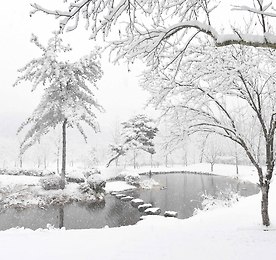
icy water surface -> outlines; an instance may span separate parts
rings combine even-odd
[[[102,228],[106,226],[113,227],[128,225],[133,225],[139,221],[141,214],[137,209],[132,207],[129,202],[124,202],[110,195],[106,195],[105,202],[97,204],[87,204],[75,203],[63,206],[52,206],[46,209],[42,209],[35,207],[22,210],[9,209],[0,215],[0,230],[5,230],[12,227],[24,227],[33,229],[44,228],[49,224],[57,228],[63,226],[67,229]],[[256,185],[218,176],[187,174],[162,174],[151,177],[161,185],[149,190],[138,189],[124,193],[133,197],[142,199],[147,203],[151,203],[153,206],[161,208],[162,213],[167,210],[178,211],[178,218],[187,218],[191,216],[196,208],[201,208],[202,198],[202,194],[208,194],[217,196],[222,192],[227,194],[231,191],[238,192],[243,196],[248,196],[257,193],[258,189]]]
[[[249,196],[259,192],[257,185],[247,182],[241,182],[235,179],[219,176],[195,174],[163,174],[155,175],[151,177],[161,185],[149,190],[135,190],[127,194],[139,198],[151,204],[155,207],[159,207],[163,213],[164,211],[169,210],[178,212],[178,218],[187,218],[192,216],[195,209],[202,208],[202,195],[205,194],[211,195],[215,197],[228,197],[230,192],[238,193],[242,196]]]

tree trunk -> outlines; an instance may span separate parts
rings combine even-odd
[[[135,170],[136,167],[136,152],[134,149],[133,160],[133,164]]]
[[[44,156],[44,169],[48,168],[47,167],[47,158],[45,154]]]
[[[66,164],[66,130],[67,120],[66,118],[63,122],[62,129],[62,161],[61,178],[61,184],[60,184],[62,189],[66,188],[65,187],[65,180]]]
[[[19,163],[21,169],[23,166],[23,159],[21,155],[19,158]]]
[[[214,168],[214,163],[213,162],[209,163],[211,164],[211,172],[213,172]]]
[[[200,153],[200,157],[199,162],[202,163],[203,163],[203,159],[205,151],[205,148],[206,144],[209,134],[207,134],[204,139],[202,145]]]
[[[266,182],[262,185],[261,189],[262,195],[261,207],[262,221],[264,226],[269,226],[270,224],[269,216],[268,211],[268,200],[269,188],[269,184],[270,183]]]

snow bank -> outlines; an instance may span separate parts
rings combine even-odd
[[[198,215],[188,219],[181,220],[173,218],[166,218],[159,216],[147,216],[142,218],[145,219],[132,226],[115,228],[80,230],[41,230],[33,231],[25,229],[12,229],[0,232],[0,242],[1,246],[0,259],[46,259],[87,259],[122,260],[137,259],[150,260],[154,259],[163,260],[171,259],[216,260],[242,260],[247,259],[254,260],[265,259],[270,260],[275,259],[276,251],[276,235],[273,225],[268,232],[264,232],[260,223],[260,195],[255,195],[242,200],[231,208],[224,208]],[[271,195],[271,205],[276,205],[276,195],[274,191]],[[276,219],[275,206],[270,212],[272,221]],[[13,249],[16,244],[16,250]],[[276,188],[274,184],[273,190]]]
[[[127,190],[134,189],[137,187],[127,184],[126,182],[122,181],[108,181],[110,182],[106,182],[105,191],[109,193],[113,191],[117,191],[116,192]]]
[[[60,230],[54,229],[33,231],[26,229],[12,229],[0,232],[0,259],[38,259],[42,260],[55,259],[77,259],[132,260],[140,259],[147,260],[157,259],[162,260],[173,259],[214,260],[242,260],[246,259],[255,260],[263,259],[270,260],[275,259],[276,251],[276,185],[273,181],[271,185],[270,198],[270,217],[273,224],[265,233],[261,224],[260,203],[260,194],[241,199],[229,208],[220,208],[200,214],[188,219],[165,218],[160,216],[146,216],[134,226],[115,228],[76,230]],[[240,177],[252,179],[252,167],[240,167]],[[221,167],[220,175],[235,176],[235,172],[230,170],[230,166]],[[106,189],[108,189],[108,185],[115,185],[108,190],[121,189],[126,183],[108,182]],[[194,165],[189,168],[197,171],[201,167],[204,172],[203,165]],[[215,165],[215,173],[220,167]],[[70,184],[67,189],[73,188]]]

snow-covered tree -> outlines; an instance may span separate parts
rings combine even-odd
[[[212,136],[209,136],[207,142],[206,149],[204,155],[206,162],[210,163],[210,169],[212,173],[214,170],[214,166],[218,161],[219,157],[222,156],[222,146],[221,142],[218,142],[221,140],[216,140],[216,137],[212,138]]]
[[[270,225],[268,213],[268,195],[275,162],[274,137],[276,126],[276,94],[275,90],[276,76],[276,50],[240,46],[236,46],[217,48],[206,46],[201,46],[190,47],[187,51],[185,60],[179,68],[180,72],[176,78],[173,71],[169,74],[163,74],[156,72],[149,73],[145,76],[144,85],[152,94],[152,102],[155,106],[164,110],[171,120],[176,122],[173,127],[175,136],[181,139],[184,133],[191,135],[198,132],[215,133],[236,142],[245,152],[250,160],[257,170],[259,179],[259,183],[262,193],[262,217],[264,226]],[[258,157],[260,147],[256,145],[256,139],[251,132],[259,132],[260,128],[264,147],[264,152],[266,160],[266,170],[263,170]]]
[[[42,12],[53,16],[60,20],[60,30],[73,31],[79,26],[81,20],[85,21],[86,29],[90,29],[90,36],[93,40],[100,34],[111,43],[111,49],[118,59],[126,58],[130,61],[138,57],[146,60],[149,65],[166,68],[175,63],[181,62],[184,53],[188,45],[198,41],[198,37],[206,36],[214,42],[216,46],[223,46],[237,44],[276,49],[275,20],[276,19],[275,4],[272,0],[248,0],[242,1],[234,0],[230,1],[208,0],[166,0],[160,1],[150,0],[67,0],[62,10],[52,10],[33,3],[31,14]]]
[[[141,114],[135,116],[127,121],[122,123],[122,134],[121,132],[122,140],[122,144],[115,144],[110,146],[112,154],[113,154],[112,158],[108,161],[107,168],[111,162],[115,160],[121,156],[126,154],[127,151],[132,150],[134,153],[134,168],[136,165],[136,154],[137,150],[141,150],[147,152],[151,155],[155,153],[154,145],[153,140],[157,133],[158,129],[155,125],[153,119],[147,117],[146,115]]]
[[[97,131],[98,127],[95,111],[101,111],[102,107],[98,104],[90,87],[96,87],[96,83],[102,75],[102,73],[98,58],[98,52],[96,51],[82,58],[75,62],[64,61],[59,58],[61,53],[70,51],[70,46],[63,45],[61,37],[56,32],[53,37],[49,40],[48,45],[44,47],[38,40],[36,36],[32,37],[31,41],[42,51],[42,55],[38,58],[34,58],[19,70],[20,75],[14,85],[18,85],[23,81],[31,82],[34,91],[38,85],[44,85],[44,93],[39,104],[32,114],[20,127],[18,132],[22,131],[26,126],[30,126],[21,144],[21,152],[22,154],[31,146],[40,140],[42,136],[48,133],[50,129],[55,128],[60,125],[62,126],[62,168],[61,175],[63,182],[62,186],[64,186],[65,180],[66,156],[66,129],[69,127],[76,127],[80,132],[86,141],[87,138],[82,127],[80,122],[84,122]]]

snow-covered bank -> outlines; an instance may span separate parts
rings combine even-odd
[[[148,259],[164,259],[222,260],[266,259],[270,260],[275,259],[276,251],[276,232],[273,227],[268,231],[263,231],[260,216],[260,194],[248,198],[244,198],[232,207],[219,209],[203,213],[191,218],[182,220],[153,216],[149,216],[134,226],[115,228],[80,230],[39,230],[35,231],[20,229],[12,229],[0,232],[0,259],[95,259],[99,260]],[[276,205],[275,187],[273,186],[271,197],[271,205]],[[276,219],[276,211],[274,206],[270,213],[272,221]]]
[[[121,169],[124,173],[128,173],[129,175],[133,175],[143,173],[149,174],[150,169],[152,173],[160,173],[165,172],[163,173],[178,172],[192,172],[208,174],[212,174],[221,176],[225,176],[234,178],[238,178],[245,181],[250,181],[254,183],[258,183],[258,176],[256,171],[253,166],[241,165],[238,167],[239,171],[238,176],[236,173],[236,166],[228,164],[215,164],[213,173],[210,169],[210,164],[204,163],[199,164],[194,164],[186,166],[182,165],[177,165],[169,167],[162,166],[153,168],[148,167],[150,166],[145,166],[135,169],[130,167],[125,169]]]
[[[128,226],[117,228],[113,228],[78,230],[60,230],[56,229],[50,230],[41,229],[34,231],[27,229],[12,229],[0,232],[0,259],[84,259],[108,260],[139,259],[148,260],[161,259],[224,260],[243,260],[248,259],[253,260],[258,259],[274,260],[276,253],[276,184],[272,181],[270,196],[270,216],[272,224],[268,231],[264,231],[261,223],[260,200],[260,194],[245,198],[241,198],[239,202],[235,204],[230,208],[221,208],[205,212],[200,212],[195,216],[184,220],[154,216],[148,216],[142,221],[133,226]],[[235,168],[227,165],[221,166],[215,164],[215,174],[235,177]],[[252,167],[240,167],[239,177],[245,180],[256,181]],[[111,182],[106,186],[107,191],[120,190],[125,183]],[[193,165],[185,170],[208,172],[209,165]],[[176,171],[185,168],[180,166],[172,170]]]

